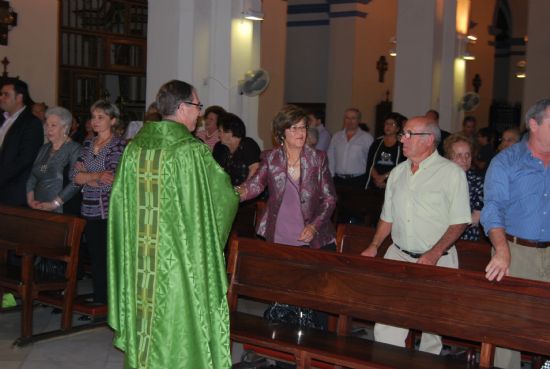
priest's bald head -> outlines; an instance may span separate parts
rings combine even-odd
[[[159,112],[163,118],[177,122],[186,126],[191,132],[195,130],[197,119],[203,106],[199,100],[195,88],[191,85],[185,82],[177,80],[173,80],[164,84],[159,90],[156,97],[156,101]]]

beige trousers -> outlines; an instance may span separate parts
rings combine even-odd
[[[403,328],[377,323],[374,328],[374,335],[375,341],[391,344],[396,346],[405,347],[405,343],[409,330]],[[441,336],[423,332],[421,338],[419,350],[434,354],[440,354],[442,347]],[[392,244],[388,249],[383,258],[388,259],[407,262],[416,263],[417,259],[411,257],[400,250]],[[453,268],[458,268],[458,258],[455,246],[449,249],[448,254],[441,257],[438,262],[437,266]]]
[[[540,249],[524,246],[508,241],[511,255],[510,276],[550,282],[550,248]],[[517,351],[497,347],[495,350],[495,355],[494,366],[505,369],[521,369],[521,353]]]

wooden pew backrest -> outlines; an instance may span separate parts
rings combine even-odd
[[[370,243],[374,236],[375,228],[348,224],[339,224],[337,228],[337,235],[336,240],[337,248],[337,252],[354,255],[359,255]],[[490,260],[491,256],[491,244],[481,241],[472,241],[458,240],[455,244],[457,250],[459,261],[459,268],[464,269],[483,272]],[[383,257],[388,247],[392,244],[391,236],[388,236],[381,245],[378,250],[377,257]]]
[[[543,354],[550,354],[550,285],[546,283],[507,277],[497,284],[486,280],[483,274],[470,271],[426,266],[382,259],[339,254],[279,245],[256,240],[238,238],[232,242],[229,268],[231,280],[228,296],[231,310],[236,310],[237,297],[247,297],[267,301],[276,301],[348,316],[354,318],[400,326],[478,342],[486,343]]]

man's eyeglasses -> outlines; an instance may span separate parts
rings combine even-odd
[[[195,106],[200,110],[202,110],[204,106],[203,104],[199,102],[200,103],[195,103],[186,101],[183,103]]]
[[[299,131],[306,131],[308,128],[308,126],[306,125],[302,126],[292,126],[288,128],[292,133],[295,133]]]
[[[408,130],[407,131],[403,131],[397,135],[397,137],[400,141],[403,138],[409,139],[413,136],[419,135],[432,135],[432,133],[426,132],[415,132]]]

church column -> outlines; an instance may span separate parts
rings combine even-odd
[[[284,104],[285,84],[285,64],[286,48],[287,16],[287,2],[280,0],[263,1],[264,20],[261,25],[261,43],[265,46],[261,48],[261,67],[265,69],[269,72],[271,79],[269,87],[259,97],[258,133],[260,138],[264,141],[264,148],[270,148],[272,143],[272,121],[274,117]]]
[[[460,125],[461,113],[458,108],[459,102],[465,91],[465,81],[466,61],[461,58],[465,45],[462,41],[468,30],[470,0],[399,0],[398,7],[396,74],[394,87],[395,93],[393,109],[407,116],[421,115],[431,108],[440,111],[440,127],[446,130],[456,131]]]
[[[548,61],[550,57],[550,43],[547,41],[550,34],[548,27],[548,14],[550,14],[550,2],[546,0],[529,0],[528,8],[528,27],[527,58],[526,75],[523,102],[523,112],[525,113],[530,106],[534,104],[537,100],[544,98],[550,98],[550,79],[548,71]]]
[[[159,87],[164,83],[172,79],[181,79],[193,84],[193,61],[194,47],[195,5],[195,1],[169,0],[163,1],[150,1],[148,7],[147,81],[146,92],[147,103],[152,102]]]
[[[354,106],[361,108],[360,103],[361,92],[358,87],[364,77],[364,54],[367,50],[364,40],[366,33],[366,6],[364,2],[340,3],[335,2],[330,5],[329,55],[326,106],[326,126],[330,131],[335,132],[342,129],[343,116],[345,109]]]
[[[245,72],[259,67],[260,39],[260,24],[243,18],[242,14],[244,1],[239,0],[164,0],[162,1],[149,1],[147,73],[147,103],[153,101],[158,88],[164,83],[173,79],[178,79],[193,83],[204,106],[219,105],[241,117],[247,126],[247,134],[258,141],[257,117],[258,111],[258,98],[251,98],[239,94],[239,81],[243,79]]]

